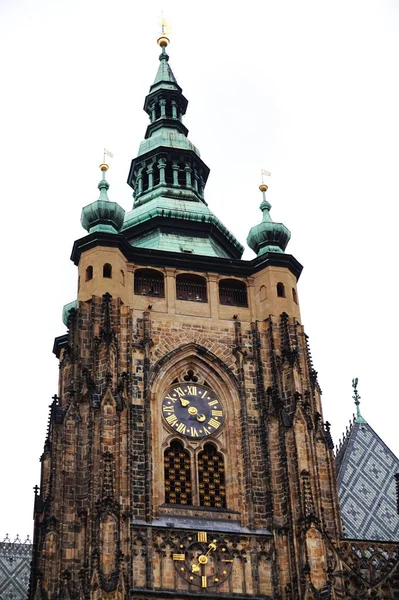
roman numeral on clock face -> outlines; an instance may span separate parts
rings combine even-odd
[[[211,418],[208,422],[208,424],[216,429],[219,427],[220,427],[220,422],[219,422],[213,418]]]
[[[176,430],[184,435],[186,432],[186,427],[183,423],[179,423],[179,424],[176,428]]]
[[[178,419],[175,414],[170,414],[166,419],[166,420],[169,424],[173,426],[178,420]]]

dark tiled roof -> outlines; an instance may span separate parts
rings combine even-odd
[[[363,419],[356,419],[347,434],[336,456],[337,479],[342,519],[345,531],[345,537],[358,539],[399,541],[399,517],[397,513],[396,485],[394,475],[399,472],[399,461],[386,445],[368,424]]]
[[[2,542],[0,542],[0,596],[1,600],[25,600],[27,596],[29,581],[32,546],[29,540],[22,544],[17,535],[16,541],[12,542],[7,538]]]

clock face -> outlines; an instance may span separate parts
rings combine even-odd
[[[203,589],[203,590],[221,585],[231,574],[233,562],[233,558],[225,542],[219,536],[209,532],[200,531],[187,534],[182,537],[179,545],[173,555],[173,559],[175,568],[179,575],[189,583]]]
[[[189,438],[203,438],[211,435],[217,432],[224,422],[224,411],[219,399],[210,389],[201,385],[194,384],[178,383],[171,387],[162,402],[162,415],[167,424],[173,429]]]

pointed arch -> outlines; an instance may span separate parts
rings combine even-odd
[[[166,354],[156,363],[152,366],[150,374],[151,385],[157,377],[169,367],[179,362],[183,362],[187,363],[191,360],[194,364],[201,365],[216,378],[220,380],[221,376],[227,379],[230,385],[233,385],[236,392],[238,393],[240,388],[238,380],[232,369],[216,355],[203,346],[194,342],[184,344]]]
[[[244,471],[243,453],[235,450],[243,445],[241,427],[222,427],[211,435],[220,466],[217,470],[217,476],[208,481],[200,480],[206,485],[203,502],[200,500],[198,470],[198,453],[204,450],[204,446],[211,438],[196,443],[177,431],[171,431],[162,414],[162,400],[173,382],[180,381],[192,381],[193,377],[200,384],[212,389],[219,400],[230,422],[239,421],[242,417],[242,402],[237,378],[231,367],[206,348],[196,343],[190,342],[167,353],[151,368],[149,381],[151,412],[154,416],[151,422],[151,434],[152,464],[164,464],[165,468],[159,473],[152,472],[151,481],[152,504],[156,514],[167,500],[166,494],[172,492],[170,476],[168,477],[170,465],[166,465],[164,461],[172,441],[176,440],[183,445],[181,460],[185,461],[184,450],[189,453],[191,461],[192,506],[202,506],[209,510],[222,509],[227,507],[231,510],[242,510],[244,491],[243,475]],[[206,452],[202,455],[207,463],[215,453],[207,447]],[[221,457],[229,456],[228,470],[224,473],[225,459]],[[208,502],[205,496],[212,496],[212,502]],[[214,473],[214,464],[210,464],[211,472]],[[178,464],[179,471],[183,465]],[[179,472],[179,477],[185,474]]]

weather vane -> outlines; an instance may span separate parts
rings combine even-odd
[[[171,33],[171,28],[170,26],[166,21],[163,15],[163,11],[161,11],[161,15],[159,20],[160,28],[161,28],[160,33],[158,40],[158,44],[162,46],[162,45],[159,40],[167,40],[166,46],[169,41],[169,37]]]
[[[103,159],[103,163],[105,163],[105,157],[107,156],[111,158],[115,157],[114,156],[114,154],[105,148],[104,147]]]
[[[264,176],[271,176],[271,172],[267,171],[268,170],[261,169],[261,172],[262,184],[264,184]]]

